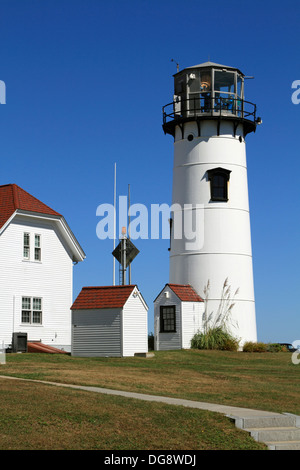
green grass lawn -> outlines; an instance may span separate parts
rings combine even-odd
[[[255,442],[244,432],[237,429],[226,417],[216,413],[93,393],[28,382],[0,379],[1,412],[0,417],[0,449],[134,449],[138,450],[181,449],[261,449],[265,447]],[[151,394],[168,396],[280,412],[300,413],[299,395],[300,389],[300,366],[292,363],[290,353],[253,353],[185,350],[181,351],[155,352],[155,358],[75,358],[68,355],[33,354],[6,354],[6,364],[0,366],[0,375],[6,375],[65,383],[96,386]]]

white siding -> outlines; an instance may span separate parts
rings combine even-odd
[[[136,353],[141,352],[148,352],[148,332],[147,309],[138,292],[135,298],[133,294],[137,291],[135,290],[131,294],[124,306],[123,311],[123,356],[132,356]]]
[[[52,222],[35,218],[23,217],[19,215],[14,218],[0,236],[0,339],[4,341],[6,345],[11,344],[13,331],[18,332],[26,332],[29,341],[39,341],[55,347],[61,347],[70,352],[71,344],[71,315],[70,308],[72,304],[72,272],[73,268],[72,257]],[[42,325],[26,325],[21,323],[22,296],[42,297]],[[23,259],[23,235],[25,231],[31,234],[31,257],[29,261]],[[33,261],[34,234],[39,234],[41,238],[41,262]]]
[[[103,357],[107,356],[118,357],[122,356],[121,333],[121,309],[88,309],[86,310],[74,310],[72,313],[72,355],[84,357]]]
[[[155,349],[158,350],[182,349],[181,334],[181,303],[176,294],[167,286],[162,292],[159,296],[154,303],[154,319],[155,341]],[[175,305],[176,315],[176,332],[164,333],[166,332],[160,332],[160,305],[167,306]],[[165,292],[169,292],[169,298],[165,298]]]
[[[202,317],[204,309],[204,302],[182,302],[182,348],[186,348],[186,349],[190,348],[191,344],[191,340],[196,333],[200,330],[202,323]]]

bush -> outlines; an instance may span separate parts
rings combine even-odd
[[[206,332],[200,332],[194,335],[191,341],[191,348],[196,349],[209,349],[233,351],[237,351],[239,343],[239,341],[234,338],[226,331],[220,327],[209,328]]]
[[[286,352],[287,350],[286,346],[278,344],[279,343],[271,343],[267,345],[267,351],[270,352]]]
[[[227,338],[229,339],[225,340],[223,345],[222,350],[231,351],[237,351],[239,347],[239,342],[237,339],[233,338]]]
[[[255,342],[247,341],[249,342],[245,342],[243,346],[243,352],[266,352],[267,350],[267,346],[265,343],[259,342]]]

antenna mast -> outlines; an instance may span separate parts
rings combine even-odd
[[[171,62],[175,62],[176,64],[177,70],[177,74],[179,71],[179,64],[173,59],[171,59]]]
[[[113,248],[115,251],[116,239],[116,162],[114,165],[114,227],[113,244]],[[115,285],[115,257],[113,257],[113,285]]]
[[[131,222],[130,215],[130,184],[128,184],[128,238],[130,241],[130,220]],[[129,285],[131,285],[131,262],[129,265]]]

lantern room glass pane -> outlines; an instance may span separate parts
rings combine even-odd
[[[234,82],[235,74],[231,72],[215,71],[215,73],[214,88],[215,92],[222,92],[227,94],[230,93],[235,93],[235,86]]]
[[[204,71],[202,72],[201,73],[201,82],[200,84],[201,88],[201,92],[207,92],[211,91],[211,71]]]

